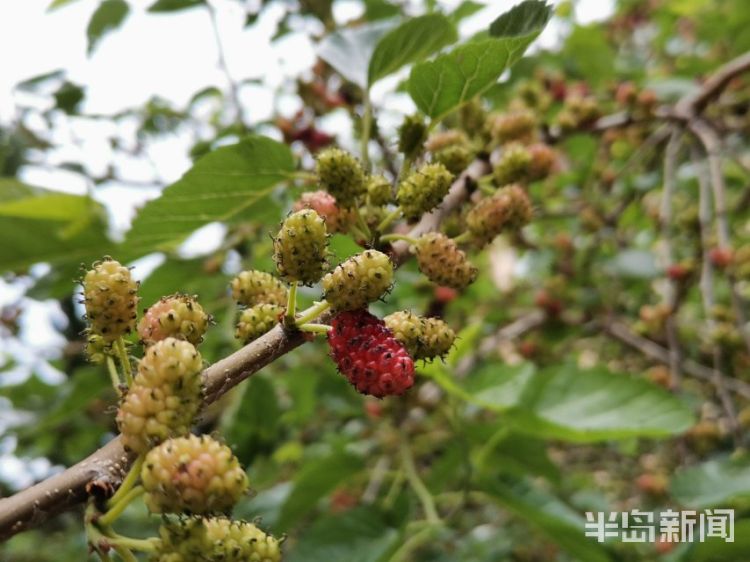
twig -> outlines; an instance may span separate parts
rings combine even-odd
[[[698,91],[682,98],[675,106],[675,111],[678,115],[682,115],[689,119],[702,111],[711,100],[721,94],[725,87],[738,75],[750,70],[750,51],[736,58],[722,66],[709,77]]]
[[[210,17],[218,53],[218,63],[219,67],[226,76],[230,90],[230,96],[235,114],[235,122],[244,127],[244,121],[241,102],[239,96],[239,87],[232,76],[229,70],[218,24],[216,9],[209,0],[206,4]]]
[[[673,263],[673,258],[671,238],[672,232],[672,199],[675,188],[676,170],[681,138],[681,134],[678,130],[673,129],[665,151],[663,178],[663,191],[660,212],[660,220],[661,234],[664,251],[665,268],[669,268]],[[676,324],[676,316],[678,311],[677,284],[673,279],[667,276],[667,293],[666,298],[669,309],[669,313],[666,319],[665,326],[669,352],[670,383],[671,389],[679,389],[681,382],[680,364],[681,360],[681,354]]]
[[[713,279],[713,266],[710,258],[711,234],[711,227],[713,218],[710,181],[702,165],[698,165],[699,198],[699,217],[702,259],[701,277],[699,282],[708,329],[712,334],[715,328],[714,309],[715,299]],[[736,409],[732,398],[727,391],[722,372],[722,353],[719,345],[713,344],[713,371],[714,385],[723,408],[729,420],[730,425],[736,439],[738,435],[739,427],[736,416]],[[697,150],[693,150],[695,160]]]
[[[604,327],[606,333],[630,347],[637,350],[650,359],[668,365],[669,361],[669,351],[655,342],[634,333],[624,324],[620,322],[608,322]],[[681,366],[683,372],[695,378],[714,384],[715,380],[715,370],[689,359],[683,359]],[[724,377],[726,388],[750,400],[750,384],[734,378]]]

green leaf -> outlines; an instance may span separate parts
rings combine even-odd
[[[728,542],[723,538],[715,537],[709,538],[702,542],[695,544],[691,555],[685,559],[689,562],[736,562],[747,559],[747,553],[750,552],[750,519],[744,519],[735,522],[734,533],[734,542]]]
[[[455,25],[464,19],[469,17],[487,7],[485,4],[478,3],[471,0],[465,0],[448,15],[449,20]]]
[[[330,34],[319,44],[317,52],[318,56],[329,64],[343,77],[365,90],[368,85],[368,69],[372,55],[378,42],[394,25],[393,21],[389,20],[365,25],[355,28],[347,28]]]
[[[233,417],[232,422],[225,430],[226,441],[232,448],[237,456],[243,464],[249,465],[257,453],[269,449],[274,443],[278,433],[281,412],[273,385],[269,380],[261,376],[253,376],[243,390],[243,394],[236,413]]]
[[[489,30],[489,34],[494,37],[522,37],[539,33],[547,24],[552,14],[552,9],[544,0],[527,0],[517,5],[494,20],[491,24]]]
[[[13,240],[13,244],[4,244],[0,250],[0,271],[16,271],[40,262],[71,265],[97,258],[113,246],[107,238],[103,211],[100,205],[87,197],[63,194],[32,188],[11,180],[0,180],[0,218],[0,240]]]
[[[584,536],[584,519],[558,498],[538,488],[533,487],[527,480],[503,482],[498,479],[483,484],[481,488],[499,504],[532,525],[565,550],[578,561],[585,562],[607,562],[611,559],[603,546]]]
[[[444,15],[435,13],[410,19],[385,34],[378,42],[369,61],[368,74],[368,85],[370,86],[380,79],[396,71],[405,65],[419,60],[456,41],[458,37],[455,29],[448,19]]]
[[[294,480],[294,487],[282,508],[277,526],[280,532],[288,530],[292,525],[316,506],[317,502],[329,492],[344,482],[350,477],[363,469],[364,463],[360,458],[346,452],[340,451],[321,459],[306,462]]]
[[[694,417],[691,409],[672,394],[644,380],[633,378],[627,375],[614,373],[602,368],[582,370],[572,365],[564,365],[539,371],[528,383],[520,404],[510,417],[517,430],[549,438],[556,438],[579,442],[585,442],[641,436],[646,437],[663,437],[682,433],[694,423]]]
[[[287,179],[294,169],[294,160],[291,152],[287,146],[268,138],[260,136],[249,136],[237,144],[219,148],[200,159],[180,180],[166,188],[160,197],[148,203],[137,216],[126,238],[126,246],[141,255],[152,249],[171,249],[196,229],[215,221],[229,221],[243,212],[246,219],[252,212],[264,213],[264,203],[274,186]]]
[[[708,461],[702,464],[677,472],[671,481],[671,492],[674,498],[684,506],[692,508],[702,508],[716,506],[725,507],[727,503],[737,499],[750,497],[750,458],[733,459],[727,457]]]
[[[48,7],[48,11],[50,11],[63,7],[76,1],[78,0],[53,0]]]
[[[520,58],[525,50],[543,29],[551,14],[551,9],[544,4],[533,0],[528,0],[519,6],[531,3],[538,6],[539,14],[534,13],[533,25],[525,25],[515,28],[508,23],[502,23],[508,14],[501,16],[495,23],[500,21],[499,32],[509,35],[476,40],[459,46],[433,60],[416,64],[412,69],[408,83],[408,91],[420,110],[435,121],[440,119],[490,88],[499,78],[504,71]]]
[[[123,0],[103,0],[92,16],[87,27],[88,47],[88,53],[91,54],[98,43],[105,34],[117,28],[123,23],[129,12],[129,5]]]
[[[359,507],[342,514],[318,519],[302,536],[297,544],[285,558],[289,562],[327,562],[336,561],[359,562],[378,562],[394,547],[399,537],[398,531],[386,524],[382,515],[371,507]]]
[[[204,0],[158,0],[148,7],[148,12],[157,13],[170,12],[182,10],[206,4]]]

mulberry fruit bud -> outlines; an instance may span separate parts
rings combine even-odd
[[[529,172],[532,162],[532,156],[524,146],[518,143],[510,143],[503,148],[500,160],[494,167],[493,172],[495,183],[500,186],[512,183],[526,180],[529,176]]]
[[[147,309],[138,326],[138,333],[143,344],[149,346],[168,337],[172,337],[185,340],[195,345],[201,342],[211,320],[210,316],[205,312],[194,296],[176,294],[171,296],[165,297]]]
[[[82,281],[84,303],[91,333],[101,336],[106,342],[112,342],[121,336],[130,332],[135,327],[138,283],[133,280],[129,269],[109,257],[94,264],[91,270],[86,272]]]
[[[453,176],[443,164],[426,164],[408,176],[399,186],[397,194],[397,201],[405,217],[411,221],[418,219],[423,214],[438,206],[450,189]]]
[[[282,306],[286,306],[288,295],[287,288],[283,285],[281,281],[271,274],[262,271],[254,270],[247,270],[238,274],[231,282],[232,297],[239,304],[245,306],[253,306],[259,304],[272,304]]]
[[[492,196],[481,200],[468,213],[466,219],[467,225],[475,240],[481,245],[489,243],[504,230],[516,231],[528,223],[533,215],[533,208],[526,192],[519,185],[510,185],[501,189]]]
[[[459,249],[455,241],[441,233],[433,232],[422,235],[415,247],[418,264],[420,271],[436,284],[457,289],[463,289],[474,281],[477,275],[477,270],[468,260],[465,253]]]
[[[324,221],[315,211],[307,209],[293,213],[285,219],[277,236],[274,240],[274,259],[280,276],[289,281],[310,285],[320,280],[327,265],[326,258],[327,253],[328,235]]]
[[[424,145],[426,150],[434,153],[449,147],[457,145],[467,146],[469,144],[469,140],[467,136],[463,131],[456,129],[451,129],[434,133],[428,138]]]
[[[160,543],[156,553],[152,555],[151,562],[281,562],[280,541],[265,533],[254,524],[242,521],[235,521],[225,517],[189,517],[175,522],[167,521],[160,527]]]
[[[103,337],[97,334],[87,333],[86,343],[84,348],[84,352],[88,361],[99,365],[105,361],[111,350],[111,342],[105,341]]]
[[[321,283],[324,297],[332,306],[333,310],[352,310],[366,307],[369,303],[378,299],[389,290],[393,280],[393,265],[388,256],[376,250],[368,250],[347,259],[324,277]]]
[[[551,147],[543,143],[536,143],[527,147],[528,152],[531,156],[531,162],[528,171],[528,176],[531,181],[537,181],[548,177],[555,169],[557,165],[557,155]]]
[[[421,154],[424,142],[427,135],[427,128],[421,116],[417,114],[406,117],[398,129],[398,150],[407,158],[412,160]]]
[[[202,362],[201,356],[190,342],[167,338],[149,347],[139,363],[134,383],[123,399],[117,414],[117,422],[126,448],[140,454],[168,438],[187,434],[200,407],[202,380],[201,376]]]
[[[231,449],[208,436],[190,435],[167,440],[147,453],[141,472],[141,480],[146,491],[145,502],[151,513],[181,513],[202,514],[229,511],[248,490],[248,478]]]
[[[380,398],[390,395],[401,395],[414,384],[414,367],[413,360],[400,342],[395,339],[383,321],[364,310],[342,312],[336,315],[331,322],[332,330],[328,332],[328,339],[331,355],[339,370],[361,394],[370,395]]]
[[[395,338],[403,344],[414,360],[422,359],[426,360],[444,356],[451,348],[455,340],[455,333],[445,322],[437,318],[424,318],[407,311],[398,311],[384,318],[386,325],[393,333]]]
[[[330,148],[321,152],[317,159],[316,170],[321,186],[332,195],[340,206],[347,208],[355,206],[357,199],[365,193],[366,188],[364,171],[359,161],[346,151],[336,148]]]
[[[323,219],[326,225],[327,231],[331,233],[342,232],[346,232],[354,219],[354,215],[350,209],[342,209],[337,204],[336,197],[325,191],[319,190],[319,191],[303,193],[298,201],[295,202],[292,210],[297,211],[305,209],[311,209],[318,213]]]
[[[469,166],[473,160],[474,156],[473,152],[465,145],[453,145],[440,150],[434,153],[433,157],[433,161],[442,164],[452,175],[458,175]]]
[[[372,205],[379,206],[387,205],[392,199],[392,187],[390,182],[382,175],[376,175],[369,177],[367,185],[367,190],[369,201]]]
[[[244,343],[248,343],[258,338],[269,331],[280,322],[280,318],[284,312],[284,308],[274,304],[258,304],[242,311],[237,324],[235,332],[235,337]]]
[[[504,143],[510,141],[527,141],[531,139],[536,125],[536,117],[532,111],[525,109],[520,109],[507,113],[497,114],[491,115],[488,119],[488,128],[493,139],[500,143]]]

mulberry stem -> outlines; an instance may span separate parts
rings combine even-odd
[[[319,324],[307,323],[308,324],[299,325],[298,328],[300,331],[314,333],[327,333],[332,330],[331,326],[323,324]]]
[[[121,382],[120,377],[115,364],[111,356],[107,356],[106,359],[107,366],[112,385],[119,397],[122,393],[120,388]]]
[[[109,526],[118,518],[133,500],[145,493],[145,489],[141,486],[136,486],[119,499],[109,510],[98,518],[97,523],[103,526]]]
[[[405,241],[412,245],[415,245],[419,242],[416,238],[405,235],[397,234],[388,234],[380,237],[380,242]]]
[[[123,337],[121,336],[115,340],[114,345],[125,376],[126,384],[130,387],[133,383],[133,378],[132,369]]]
[[[145,459],[145,455],[142,454],[137,457],[132,466],[123,480],[121,485],[114,495],[108,500],[108,507],[112,508],[131,490],[138,480],[140,476],[141,468]]]
[[[471,232],[467,231],[465,231],[465,232],[453,238],[454,242],[458,243],[459,244],[470,241],[472,237],[472,236]]]
[[[119,546],[143,552],[154,552],[157,548],[158,539],[139,539],[125,536],[114,533],[113,532],[110,541],[113,546]]]
[[[369,158],[369,144],[372,120],[372,107],[369,95],[369,91],[365,90],[364,94],[362,123],[361,142],[361,156],[364,169],[368,172],[370,167]]]
[[[436,509],[433,497],[419,476],[416,469],[412,453],[406,441],[402,439],[400,446],[400,454],[403,469],[407,480],[421,502],[428,523],[435,525],[442,523]]]
[[[313,320],[329,309],[332,306],[326,300],[322,300],[311,307],[302,312],[302,316],[296,319],[296,325],[299,327]]]
[[[401,213],[401,209],[402,208],[398,207],[384,218],[380,224],[378,225],[377,230],[380,232],[384,231],[393,221],[400,217]]]
[[[297,299],[297,289],[298,285],[297,281],[293,281],[290,285],[290,289],[288,293],[287,310],[286,315],[286,319],[289,324],[294,324],[295,322],[296,309]]]

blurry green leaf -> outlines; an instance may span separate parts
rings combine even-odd
[[[386,0],[364,0],[365,10],[364,16],[367,21],[372,22],[379,20],[390,18],[401,15],[402,11],[400,6],[391,3]]]
[[[583,370],[571,365],[561,365],[538,372],[528,384],[520,405],[509,417],[517,430],[545,437],[584,442],[640,436],[649,437],[662,437],[682,433],[695,422],[691,408],[665,390],[646,381],[600,368]]]
[[[450,366],[456,366],[463,357],[474,351],[477,342],[482,332],[482,327],[480,323],[472,323],[465,327],[457,334],[454,346],[451,349],[446,359],[446,363]]]
[[[522,37],[537,34],[545,27],[552,15],[552,10],[545,0],[527,0],[515,6],[494,20],[491,24],[489,30],[489,34],[494,37]]]
[[[259,212],[263,212],[262,203],[274,186],[288,178],[295,166],[292,154],[287,146],[268,138],[260,136],[249,136],[237,144],[219,148],[200,159],[180,180],[164,189],[160,197],[146,204],[136,217],[126,239],[126,246],[141,255],[153,249],[171,249],[196,229],[214,221],[227,221],[252,207]]]
[[[319,500],[339,485],[345,483],[347,479],[364,468],[364,464],[361,458],[342,451],[337,451],[324,458],[309,461],[305,463],[294,479],[294,487],[282,508],[277,527],[282,532],[287,530],[301,518],[315,507]]]
[[[53,0],[48,7],[48,11],[50,11],[63,7],[76,1],[78,0]]]
[[[469,0],[465,0],[455,8],[448,16],[449,20],[456,25],[462,20],[469,17],[485,8],[487,5]]]
[[[23,91],[36,91],[38,86],[40,86],[49,81],[54,80],[59,80],[65,77],[65,70],[56,70],[32,77],[16,84],[16,89]]]
[[[358,562],[379,562],[394,547],[399,537],[399,532],[386,524],[382,515],[373,508],[367,507],[359,507],[342,514],[318,519],[302,536],[297,544],[285,558],[289,562],[331,562],[335,561]]]
[[[170,258],[157,268],[144,280],[139,289],[139,294],[143,307],[151,306],[162,297],[176,292],[197,295],[204,307],[227,292],[228,280],[224,275],[207,275],[204,269],[204,260],[200,259],[190,260],[182,260]]]
[[[412,69],[409,79],[408,90],[419,109],[428,116],[437,121],[488,89],[496,82],[504,71],[520,58],[525,50],[541,32],[551,15],[551,9],[542,2],[528,0],[492,22],[490,38],[476,40],[459,46],[433,60],[416,64]],[[521,9],[530,19],[529,26],[515,17],[509,17]]]
[[[421,59],[457,40],[458,36],[453,26],[445,16],[436,13],[409,19],[384,35],[377,43],[369,62],[368,73],[368,85],[370,86],[380,79],[396,71],[405,65]]]
[[[500,411],[517,405],[527,385],[534,375],[535,369],[533,363],[524,363],[517,365],[510,365],[498,363],[490,363],[469,374],[462,383],[465,390],[471,402],[489,409]]]
[[[117,28],[123,23],[129,12],[129,5],[123,0],[103,0],[98,7],[92,16],[87,27],[88,47],[88,53],[90,54],[104,35]]]
[[[584,562],[607,562],[611,559],[604,547],[584,535],[584,519],[559,499],[539,488],[531,486],[527,480],[518,480],[506,483],[498,479],[486,482],[481,488],[501,505],[536,528],[561,547],[577,560]]]
[[[205,4],[205,0],[158,0],[148,7],[149,12],[159,13],[160,12],[171,12],[190,8]]]
[[[19,196],[0,204],[0,240],[14,240],[13,244],[5,244],[0,249],[0,271],[17,270],[39,262],[49,262],[55,264],[75,264],[97,258],[113,246],[106,236],[103,211],[100,205],[87,197],[63,194],[29,188],[37,196],[23,197],[26,187],[16,182],[7,183],[3,181],[0,186],[9,185],[11,197]]]
[[[78,111],[78,107],[85,96],[84,89],[80,86],[70,82],[65,81],[53,95],[55,99],[56,107],[68,114],[76,114]]]
[[[566,59],[566,65],[574,71],[577,76],[594,85],[604,84],[614,78],[616,69],[613,63],[615,59],[615,53],[609,44],[603,28],[595,25],[575,27],[565,42],[562,52]]]
[[[269,380],[261,376],[253,376],[244,388],[241,401],[231,423],[225,430],[226,441],[231,446],[243,465],[249,465],[257,453],[268,449],[275,441],[278,434],[280,410],[274,387]]]
[[[354,28],[348,28],[334,32],[324,38],[318,46],[317,55],[330,65],[345,78],[366,90],[368,83],[368,69],[373,52],[380,38],[384,36],[393,26],[395,22],[390,21],[382,21]]]
[[[714,537],[708,538],[703,542],[694,543],[692,552],[685,558],[686,562],[737,562],[747,559],[747,555],[750,551],[750,519],[743,519],[735,522],[734,529],[734,542],[727,542],[724,538]]]
[[[671,483],[671,492],[675,499],[683,505],[690,508],[702,508],[715,506],[722,507],[736,499],[750,497],[750,460],[746,457],[739,459],[732,459],[727,457],[708,461],[696,466],[679,471],[674,476]]]
[[[332,262],[332,265],[339,263],[351,256],[359,253],[362,251],[362,247],[354,241],[354,240],[351,236],[340,234],[335,234],[330,238],[329,249],[335,258]]]

